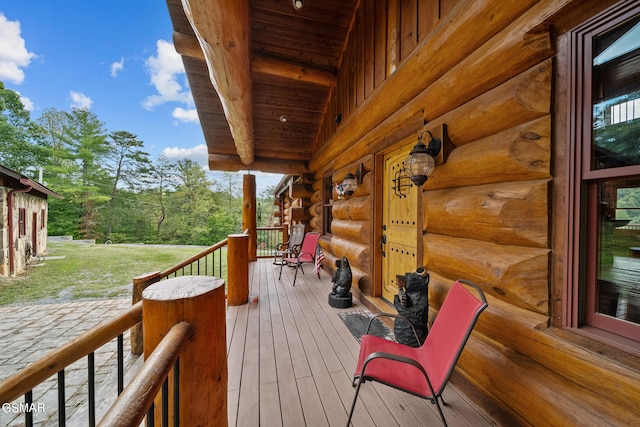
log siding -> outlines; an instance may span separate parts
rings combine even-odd
[[[351,166],[365,164],[363,182],[352,197],[334,198],[332,234],[321,239],[329,270],[340,256],[348,256],[354,273],[354,290],[374,308],[393,311],[378,301],[380,220],[376,204],[381,202],[382,175],[373,160],[400,143],[414,145],[423,122],[436,135],[445,124],[453,150],[423,187],[419,227],[421,259],[431,274],[430,290],[431,320],[435,317],[451,281],[461,277],[476,281],[488,295],[489,307],[470,340],[458,366],[462,378],[525,425],[626,425],[640,419],[640,361],[628,354],[626,363],[605,347],[571,338],[570,334],[552,327],[552,319],[559,317],[561,278],[563,229],[553,214],[563,202],[561,170],[569,141],[555,127],[559,117],[553,107],[557,93],[556,37],[614,2],[555,0],[512,2],[486,0],[432,1],[391,0],[384,2],[362,0],[355,18],[338,76],[309,167],[315,174],[313,201],[318,204],[323,174],[334,169],[333,182],[341,182]],[[321,208],[311,208],[311,225],[319,230]],[[333,120],[340,113],[341,123]]]

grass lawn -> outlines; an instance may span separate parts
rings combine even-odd
[[[50,242],[47,246],[47,251],[44,263],[28,267],[26,272],[12,278],[0,277],[0,305],[10,304],[56,302],[84,298],[101,298],[130,297],[132,278],[150,272],[164,270],[200,252],[204,247],[188,246],[141,245],[107,245],[72,242]]]

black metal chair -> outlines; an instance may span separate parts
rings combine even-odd
[[[277,244],[274,253],[274,260],[273,264],[278,265],[282,264],[285,257],[290,257],[297,256],[305,234],[305,224],[296,224],[291,227],[291,233],[288,241]]]

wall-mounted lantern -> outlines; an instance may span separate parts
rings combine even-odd
[[[425,130],[418,136],[418,143],[414,146],[404,164],[404,171],[413,183],[418,186],[422,186],[432,174],[435,169],[435,161],[434,157],[438,155],[442,147],[442,143],[440,139],[433,136],[430,131]],[[423,141],[426,135],[429,135],[428,146]]]
[[[342,190],[346,196],[352,196],[358,186],[362,181],[362,166],[360,165],[356,170],[355,175],[349,171],[342,182],[341,185]]]

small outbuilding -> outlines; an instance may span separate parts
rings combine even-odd
[[[48,197],[62,198],[62,196],[43,185],[22,174],[0,165],[0,227],[0,275],[5,276],[15,275],[25,269],[27,260],[27,253],[43,253],[46,248],[47,237]]]

